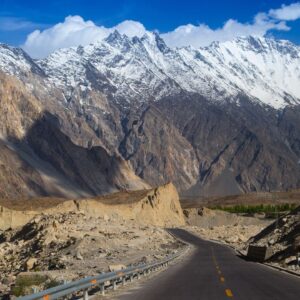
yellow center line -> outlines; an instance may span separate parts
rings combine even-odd
[[[225,279],[222,275],[221,277],[222,273],[219,266],[216,258],[214,252],[213,248],[211,248],[212,252],[212,258],[213,262],[215,265],[217,271],[220,276],[220,278],[219,278],[221,283],[224,283],[225,281]],[[233,293],[232,293],[231,289],[225,289],[225,293],[227,297],[231,298],[233,297]]]
[[[226,289],[225,292],[228,298],[229,297],[233,297],[232,291],[230,289]]]

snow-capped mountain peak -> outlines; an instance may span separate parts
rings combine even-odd
[[[69,92],[77,88],[88,89],[96,89],[109,96],[111,100],[121,104],[140,103],[155,100],[184,91],[200,94],[213,101],[234,100],[239,94],[245,94],[259,103],[268,105],[277,109],[290,105],[299,103],[300,95],[299,83],[300,75],[300,48],[290,42],[251,36],[238,38],[234,40],[225,42],[214,42],[210,46],[197,49],[190,47],[175,49],[169,48],[157,32],[146,32],[141,38],[135,37],[131,38],[121,34],[116,30],[105,39],[86,46],[72,47],[55,51],[45,59],[33,61],[23,50],[2,45],[0,47],[0,66],[3,71],[17,75],[22,71],[27,72],[45,73],[55,86]]]
[[[42,76],[45,75],[43,71],[23,49],[9,46],[5,44],[0,44],[0,70],[12,75],[22,76],[27,73],[31,72]]]

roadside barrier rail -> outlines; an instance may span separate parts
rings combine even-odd
[[[169,262],[180,256],[183,252],[180,252],[173,255],[169,256],[165,259],[154,263],[146,264],[141,264],[114,272],[110,272],[88,277],[61,285],[33,294],[26,296],[18,297],[17,300],[35,300],[39,299],[44,300],[52,300],[61,298],[65,296],[73,295],[79,292],[83,291],[83,299],[88,300],[89,295],[88,293],[89,289],[94,288],[99,288],[102,295],[104,295],[106,289],[111,288],[115,290],[119,284],[125,285],[127,280],[131,281],[135,278],[139,279],[141,275],[145,275],[149,273],[157,270],[168,265]]]

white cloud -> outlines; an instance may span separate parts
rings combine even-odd
[[[282,30],[286,31],[290,29],[285,22],[272,19],[265,13],[258,13],[255,17],[252,23],[241,23],[236,20],[230,19],[220,28],[214,29],[205,24],[201,24],[197,26],[190,24],[181,26],[170,32],[161,35],[170,47],[180,47],[190,45],[196,47],[206,46],[215,41],[224,41],[231,40],[237,37],[250,35],[257,36],[264,36],[269,30]]]
[[[292,21],[296,20],[300,18],[300,2],[297,2],[290,5],[282,5],[280,9],[271,9],[269,12],[270,17],[274,18],[279,20]]]
[[[63,23],[59,23],[43,31],[36,30],[29,34],[23,46],[24,50],[28,52],[32,56],[36,58],[44,57],[56,50],[62,48],[81,45],[85,45],[103,39],[116,29],[121,33],[131,37],[135,36],[142,36],[146,31],[144,27],[141,23],[133,21],[125,21],[112,28],[107,28],[103,26],[98,26],[91,21],[85,21],[81,16],[67,16]]]
[[[144,35],[146,31],[145,27],[141,23],[134,21],[130,20],[126,20],[124,21],[113,28],[112,28],[113,30],[116,29],[122,34],[126,34],[127,36],[132,37],[136,36],[140,37]]]
[[[174,30],[161,35],[170,47],[178,47],[191,45],[195,47],[206,46],[215,41],[225,41],[233,39],[240,36],[246,36],[250,35],[259,36],[264,36],[271,30],[289,31],[290,29],[286,22],[295,20],[300,18],[300,1],[287,6],[283,5],[278,9],[272,9],[268,12],[264,12],[258,13],[250,23],[242,23],[236,20],[232,19],[227,20],[221,28],[213,29],[206,24],[194,25],[190,24],[179,26]],[[28,35],[23,47],[30,55],[36,58],[41,58],[60,48],[82,45],[86,45],[106,37],[112,32],[117,29],[121,34],[125,34],[131,37],[136,36],[141,37],[146,31],[145,27],[140,23],[135,21],[127,20],[111,28],[97,25],[91,21],[85,21],[81,16],[67,16],[63,23],[59,23],[45,30],[36,30]]]

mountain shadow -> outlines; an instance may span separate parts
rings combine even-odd
[[[5,184],[0,191],[0,196],[17,198],[20,197],[43,196],[76,197],[86,197],[110,193],[125,189],[142,189],[148,187],[141,179],[136,176],[127,163],[121,158],[115,155],[110,156],[105,149],[99,146],[86,148],[74,144],[69,137],[64,134],[60,129],[59,118],[48,112],[44,112],[41,117],[37,119],[29,129],[23,139],[10,138],[6,144],[2,142],[0,146],[7,151],[5,164],[6,168],[11,168],[10,177],[12,181],[6,180]],[[14,160],[14,166],[11,165]],[[8,175],[3,173],[2,176]]]

